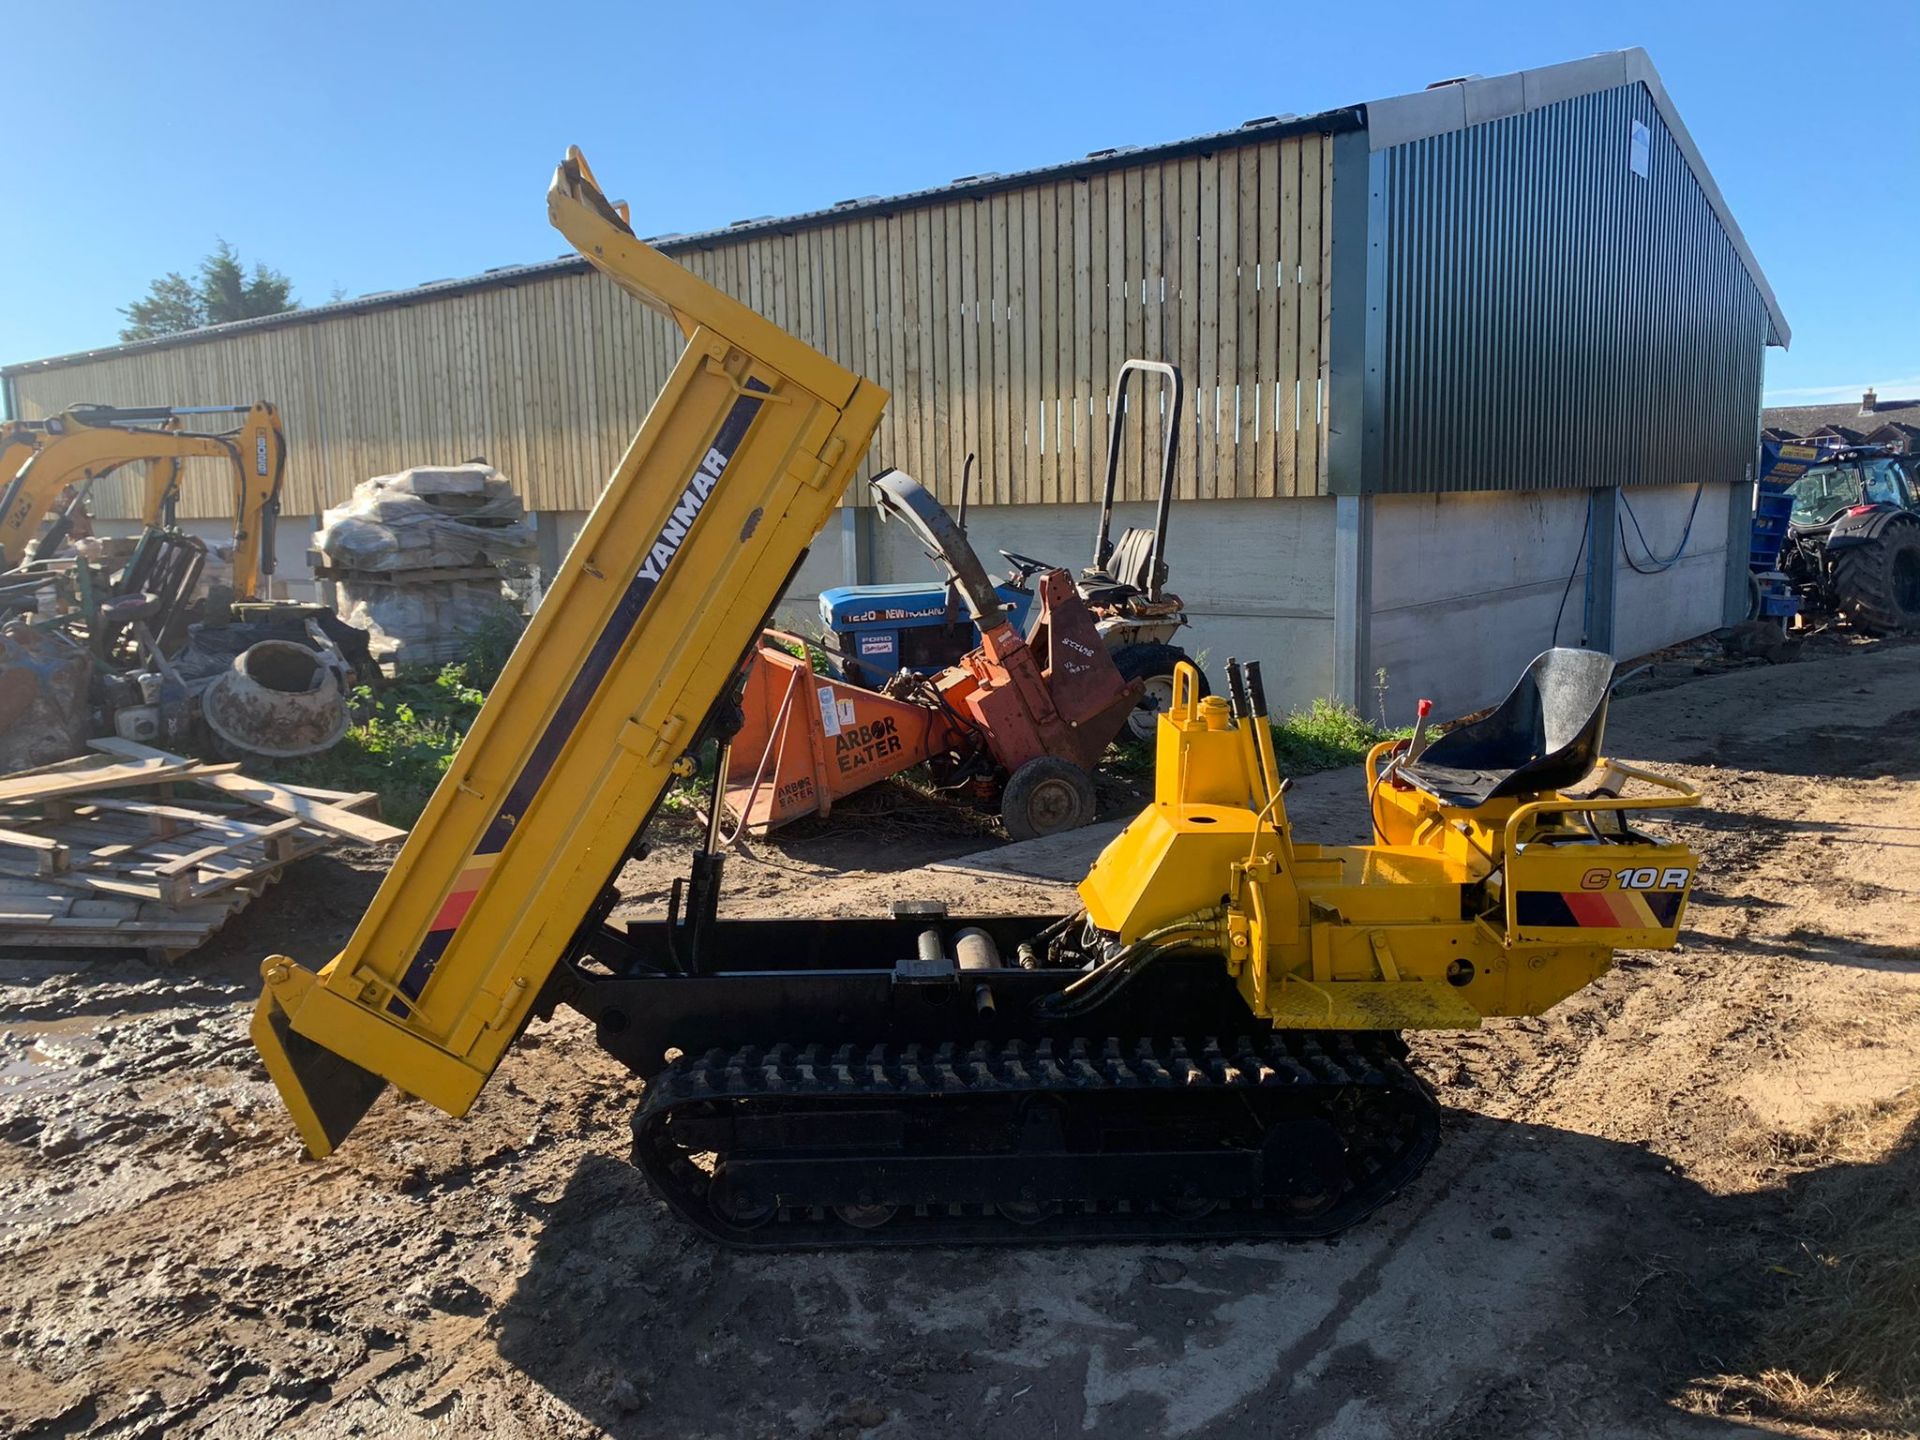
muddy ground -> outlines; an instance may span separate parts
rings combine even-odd
[[[315,964],[335,953],[380,876],[377,853],[309,860],[201,954],[177,965],[0,961],[0,1431],[17,1436],[945,1436],[1717,1436],[1808,1420],[1759,1377],[1807,1370],[1772,1324],[1783,1277],[1802,1264],[1791,1219],[1833,1171],[1816,1139],[1837,1118],[1904,1103],[1920,1021],[1920,647],[1879,647],[1706,680],[1617,702],[1608,749],[1697,781],[1709,805],[1680,824],[1704,866],[1681,951],[1636,957],[1546,1017],[1416,1042],[1417,1061],[1449,1109],[1443,1149],[1411,1190],[1337,1242],[768,1256],[722,1252],[684,1232],[621,1160],[637,1089],[569,1015],[533,1027],[465,1122],[388,1097],[335,1160],[305,1162],[245,1039],[259,954],[277,947]],[[919,868],[981,842],[932,832],[910,806],[735,866],[734,914],[879,912],[899,892],[945,895],[956,907],[1046,910],[1059,888]],[[1366,822],[1355,779],[1304,785],[1295,817],[1306,836],[1353,839]],[[656,908],[675,862],[663,855],[623,877],[630,907]],[[1870,1194],[1879,1173],[1870,1157],[1852,1178]]]

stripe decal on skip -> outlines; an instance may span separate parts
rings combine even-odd
[[[739,396],[731,406],[710,447],[686,483],[681,496],[595,640],[461,872],[446,893],[398,988],[408,998],[417,998],[484,887],[499,856],[538,793],[618,657],[762,407],[770,386],[751,378],[745,386],[758,394]],[[403,1009],[398,999],[391,1008]]]
[[[1668,929],[1676,924],[1684,897],[1681,891],[1578,891],[1563,892],[1545,891],[1519,891],[1516,896],[1516,915],[1520,925],[1539,928]]]

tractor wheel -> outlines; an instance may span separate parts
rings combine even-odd
[[[1903,517],[1893,519],[1874,541],[1844,551],[1833,565],[1833,588],[1836,608],[1844,611],[1853,625],[1870,633],[1887,633],[1920,629],[1920,520]]]
[[[1053,756],[1040,756],[1026,762],[1009,778],[1002,797],[1002,820],[1010,837],[1020,841],[1063,832],[1085,825],[1094,818],[1096,799],[1092,780],[1086,771],[1066,760]]]
[[[1158,716],[1170,708],[1173,696],[1175,665],[1180,662],[1193,663],[1185,649],[1166,643],[1134,643],[1113,650],[1111,658],[1124,681],[1142,681],[1142,693],[1135,709],[1128,718],[1125,734],[1136,739],[1151,740],[1156,733]],[[1204,696],[1210,693],[1203,672],[1200,677],[1199,694]]]

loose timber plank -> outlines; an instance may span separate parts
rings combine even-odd
[[[237,764],[210,766],[196,760],[173,756],[156,759],[160,752],[152,752],[134,764],[105,764],[92,770],[75,770],[54,775],[0,778],[0,803],[47,799],[105,789],[126,788],[152,784],[158,781],[191,778],[196,774],[231,773],[239,768]],[[106,742],[95,742],[97,747],[104,747]]]
[[[156,817],[185,821],[197,827],[241,832],[257,831],[264,822],[243,820],[225,810],[224,802],[211,802],[222,806],[222,811],[155,802],[126,801],[100,797],[77,809],[76,816],[83,818],[95,812],[107,812],[145,818]],[[232,809],[244,811],[252,807],[237,802]]]
[[[311,824],[364,843],[385,843],[406,838],[406,831],[297,794],[281,786],[237,774],[198,774],[183,777],[250,801],[266,809],[297,816]],[[163,752],[129,741],[110,737],[90,742],[94,749],[138,759],[156,758],[183,763]]]
[[[263,886],[279,879],[287,864],[324,850],[334,843],[333,837],[302,828],[268,840],[266,855],[258,863],[246,863],[234,869],[215,871],[214,878],[196,883],[191,892],[193,899],[198,900],[217,895],[235,886]]]
[[[99,875],[79,870],[42,874],[0,860],[0,873],[19,878],[37,878],[47,884],[61,889],[93,892],[172,904],[186,898],[188,887],[182,885],[173,887],[173,900],[160,885]]]
[[[159,877],[169,877],[191,872],[201,866],[206,860],[229,853],[244,846],[302,827],[306,823],[298,817],[290,817],[252,833],[201,847],[175,859],[155,867],[152,873]]]
[[[46,872],[64,871],[68,866],[69,852],[67,846],[53,838],[26,832],[0,828],[0,845],[30,850],[37,855],[37,867]]]

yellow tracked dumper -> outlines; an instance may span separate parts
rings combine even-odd
[[[317,973],[272,956],[252,1033],[311,1153],[329,1155],[387,1085],[463,1115],[529,1019],[565,1003],[593,1020],[599,1043],[646,1082],[634,1129],[634,1160],[677,1212],[711,1237],[751,1247],[1330,1234],[1364,1217],[1416,1174],[1438,1138],[1437,1107],[1406,1066],[1401,1033],[1539,1013],[1606,972],[1616,948],[1673,945],[1696,871],[1690,852],[1634,828],[1644,813],[1698,803],[1684,784],[1606,760],[1600,751],[1613,663],[1591,651],[1548,650],[1496,711],[1437,739],[1379,746],[1367,762],[1374,844],[1321,847],[1293,835],[1256,665],[1228,665],[1226,696],[1206,698],[1188,666],[1158,727],[1155,800],[1097,859],[1069,916],[970,918],[904,902],[889,919],[720,919],[721,858],[710,835],[663,920],[611,923],[612,886],[685,756],[728,735],[739,668],[775,601],[861,461],[887,396],[638,241],[573,151],[548,194],[552,220],[598,269],[681,328],[686,349],[479,718],[345,950]]]

